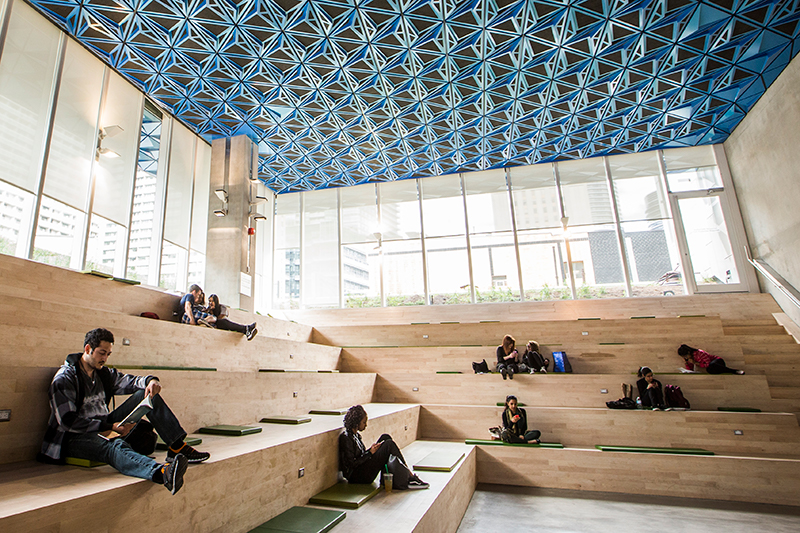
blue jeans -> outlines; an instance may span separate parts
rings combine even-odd
[[[85,459],[107,463],[123,474],[150,480],[161,465],[151,458],[135,452],[127,442],[121,437],[108,441],[94,432],[79,434],[67,434],[63,456]],[[148,413],[147,417],[165,443],[172,444],[182,441],[187,435],[175,416],[160,396],[152,397],[153,409]],[[144,389],[134,393],[121,405],[108,415],[107,422],[114,423],[122,420],[144,399]]]

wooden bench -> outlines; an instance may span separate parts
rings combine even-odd
[[[754,457],[790,458],[800,459],[800,427],[792,413],[750,413],[703,411],[654,412],[647,410],[615,410],[600,408],[527,407],[528,428],[542,431],[542,440],[562,443],[566,447],[591,447],[598,444],[637,446],[704,448],[720,454]],[[485,406],[437,405],[423,405],[420,414],[419,428],[421,439],[464,441],[469,438],[489,438],[488,428],[501,424],[502,408]],[[735,430],[741,430],[743,435],[734,435]]]
[[[221,424],[242,424],[251,425],[265,416],[276,413],[288,415],[306,415],[310,409],[326,407],[335,408],[372,401],[375,374],[282,373],[165,371],[131,371],[137,375],[157,374],[163,385],[161,395],[176,415],[185,429],[191,432],[202,426]],[[13,411],[10,422],[0,424],[0,463],[33,459],[38,452],[50,412],[46,391],[57,368],[37,367],[6,367],[0,377],[0,405]],[[340,423],[342,417],[326,417]],[[117,406],[121,403],[122,398],[117,398]]]
[[[236,438],[204,435],[201,449],[211,452],[211,459],[205,463],[188,467],[183,490],[171,497],[164,488],[148,481],[122,475],[109,466],[88,469],[76,467],[46,465],[30,462],[0,466],[0,531],[129,531],[133,524],[136,530],[210,531],[248,531],[293,506],[305,504],[312,495],[336,482],[338,474],[338,436],[341,430],[341,419],[325,416],[315,416],[311,423],[294,426],[268,426],[259,434]],[[363,439],[373,442],[381,433],[390,433],[402,449],[416,439],[418,407],[368,404],[365,407],[371,418]],[[166,452],[155,452],[156,460],[163,460]],[[298,477],[299,468],[304,468],[304,477]],[[100,512],[86,513],[87,507]]]

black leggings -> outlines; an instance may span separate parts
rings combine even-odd
[[[512,443],[525,443],[539,439],[542,433],[538,430],[530,430],[525,433],[524,438],[516,435],[510,435],[510,439]]]
[[[247,326],[236,323],[229,320],[225,318],[217,318],[215,325],[216,329],[224,330],[233,331],[245,334]]]
[[[708,365],[707,370],[708,374],[721,374],[725,373],[736,374],[738,370],[732,369],[727,367],[724,360],[722,358],[718,358],[713,361]]]
[[[364,463],[355,468],[348,478],[348,482],[360,484],[368,484],[373,482],[378,474],[384,470],[389,461],[389,456],[393,455],[399,458],[404,465],[406,464],[401,452],[396,444],[388,434],[383,434],[377,441],[383,443],[373,455]]]
[[[642,407],[657,407],[661,408],[664,406],[663,393],[660,387],[655,387],[646,389],[644,393],[641,397]]]

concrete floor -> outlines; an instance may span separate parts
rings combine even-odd
[[[505,533],[535,531],[539,533],[624,533],[628,532],[667,533],[685,532],[696,533],[795,533],[800,531],[800,507],[723,502],[711,500],[695,500],[671,497],[634,496],[616,494],[479,484],[465,515],[458,529],[458,533]]]

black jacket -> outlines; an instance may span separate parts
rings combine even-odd
[[[355,432],[351,433],[350,431],[345,429],[339,436],[339,461],[340,469],[346,479],[349,479],[355,469],[367,461],[372,455],[368,448],[364,446],[364,452],[358,444],[360,442],[363,447],[363,442],[359,433]]]
[[[518,406],[516,414],[520,415],[520,419],[516,422],[512,422],[511,419],[514,416],[508,408],[505,409],[502,415],[503,426],[519,437],[524,436],[527,431],[527,418],[525,410]]]

